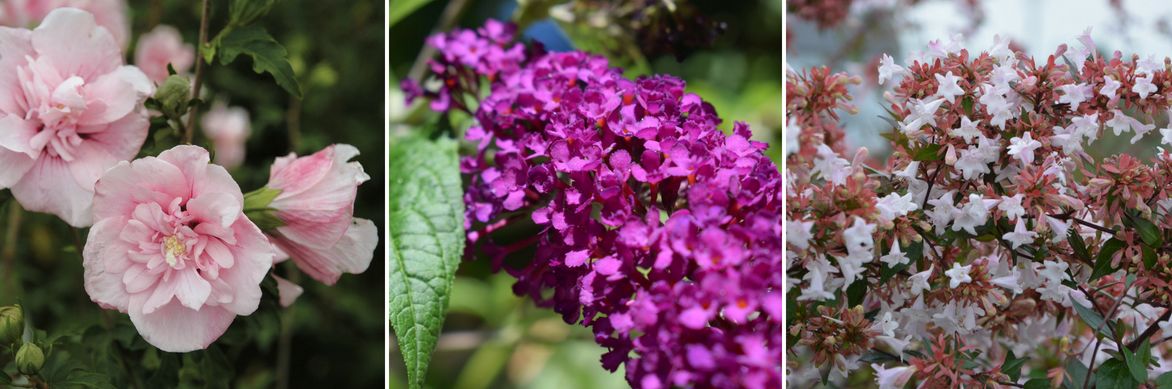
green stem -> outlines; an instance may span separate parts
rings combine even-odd
[[[10,201],[8,207],[8,215],[5,225],[4,243],[0,253],[0,290],[0,296],[10,296],[0,299],[0,303],[8,303],[15,302],[9,300],[21,295],[21,284],[15,263],[15,257],[17,253],[17,240],[22,217],[22,209],[16,201]]]
[[[208,40],[207,39],[208,22],[210,10],[210,4],[209,0],[202,0],[202,6],[198,46],[201,51],[204,50]],[[201,54],[196,60],[195,77],[192,90],[192,100],[199,99],[201,87],[205,71],[204,58]],[[189,113],[186,127],[184,130],[184,138],[183,140],[185,144],[192,144],[194,136],[194,129],[199,110],[198,106],[193,105]]]
[[[279,389],[287,389],[289,386],[289,377],[292,348],[293,322],[293,310],[286,308],[281,315],[281,332],[278,342],[277,377],[276,387]],[[287,279],[293,283],[298,283],[301,279],[301,273],[295,266],[285,265],[288,270],[287,275]]]

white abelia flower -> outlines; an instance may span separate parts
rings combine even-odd
[[[958,263],[954,263],[952,268],[944,272],[950,279],[950,288],[956,288],[963,284],[971,282],[972,278],[970,277],[971,265],[962,266]]]

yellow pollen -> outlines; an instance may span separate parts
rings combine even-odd
[[[163,242],[165,258],[169,265],[174,266],[177,262],[178,258],[186,253],[186,247],[176,236],[168,236],[164,238]]]

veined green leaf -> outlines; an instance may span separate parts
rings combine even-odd
[[[300,98],[302,94],[300,87],[288,58],[288,54],[285,48],[279,43],[262,27],[248,26],[231,30],[227,35],[220,38],[211,46],[215,48],[214,54],[219,57],[221,65],[227,65],[231,63],[240,55],[245,55],[251,57],[253,64],[252,68],[257,74],[266,73],[270,74],[281,87],[291,94]]]
[[[390,254],[387,262],[390,317],[407,369],[409,388],[419,388],[423,386],[431,355],[441,330],[455,273],[463,254],[465,240],[463,203],[456,142],[446,137],[435,141],[415,136],[393,142],[390,149],[389,184],[389,208]]]

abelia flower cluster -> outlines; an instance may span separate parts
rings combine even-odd
[[[1134,352],[1150,340],[1159,372],[1168,370],[1160,340],[1169,335],[1168,277],[1169,257],[1165,231],[1172,227],[1172,153],[1160,148],[1148,162],[1127,153],[1096,159],[1088,150],[1102,148],[1099,139],[1114,136],[1131,143],[1154,142],[1172,130],[1160,127],[1167,122],[1172,72],[1168,59],[1100,55],[1087,32],[1077,49],[1064,46],[1040,61],[1010,49],[1008,41],[1000,39],[987,51],[976,53],[936,42],[901,66],[887,55],[879,62],[879,81],[888,85],[892,153],[880,167],[867,165],[867,150],[860,150],[849,160],[842,156],[835,113],[849,99],[838,86],[850,78],[820,69],[788,73],[790,130],[787,148],[786,277],[797,307],[788,332],[800,339],[790,351],[790,385],[803,386],[823,368],[843,377],[867,361],[889,361],[873,365],[881,388],[898,388],[912,379],[924,387],[998,387],[1013,382],[1001,368],[1008,353],[1027,358],[1067,358],[1093,371],[1122,347]],[[1089,311],[1112,323],[1111,335],[1096,339],[1094,327],[1083,322]],[[1046,373],[1057,382],[1072,373],[1060,366]],[[854,334],[826,339],[827,334]]]
[[[548,53],[510,49],[524,57],[505,56],[504,62],[480,61],[456,69],[450,59],[462,56],[463,47],[437,45],[442,57],[431,65],[440,80],[469,72],[488,76],[492,90],[475,108],[442,102],[467,90],[458,83],[442,82],[439,90],[422,92],[436,98],[433,109],[464,108],[479,121],[465,135],[478,146],[476,154],[463,159],[462,168],[470,180],[466,193],[468,239],[500,267],[506,255],[533,246],[537,255],[524,267],[506,269],[517,278],[514,291],[562,314],[567,322],[591,327],[598,343],[610,350],[601,357],[603,366],[612,371],[624,363],[630,385],[643,388],[689,387],[770,388],[781,386],[782,312],[781,236],[781,177],[777,167],[762,154],[765,144],[749,140],[750,132],[744,123],[736,123],[730,136],[716,128],[722,122],[711,105],[685,90],[684,81],[666,75],[626,79],[603,58],[582,52]],[[490,233],[527,217],[541,232],[519,242],[497,245]],[[477,33],[472,47],[496,46],[503,53],[505,42],[487,26]],[[433,43],[467,38],[472,31],[462,30],[432,38]]]

